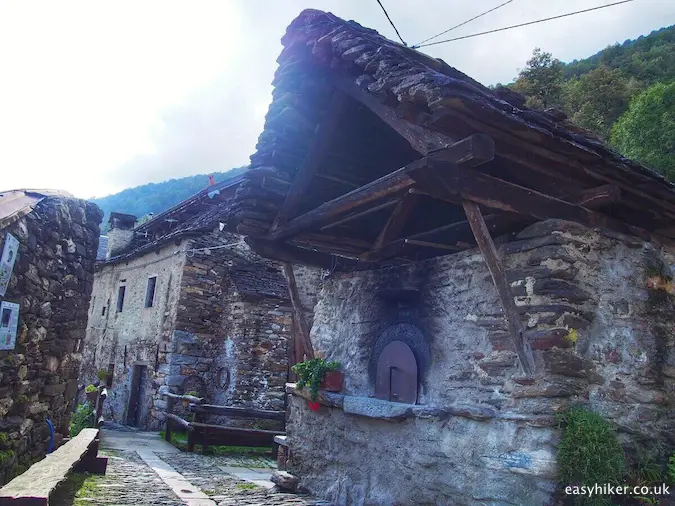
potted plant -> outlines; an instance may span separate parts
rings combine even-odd
[[[85,388],[85,392],[87,400],[93,403],[96,401],[98,394],[98,389],[94,384],[90,384]]]
[[[327,361],[323,358],[314,358],[298,363],[292,367],[292,371],[299,376],[297,383],[297,387],[301,389],[308,385],[311,399],[309,406],[314,412],[319,408],[318,397],[319,388],[321,388],[331,391],[341,391],[342,383],[344,377],[343,373],[337,370],[340,365],[338,361]]]
[[[108,371],[105,369],[100,369],[97,373],[97,377],[103,385],[106,381],[108,376]]]

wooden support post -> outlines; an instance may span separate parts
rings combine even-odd
[[[166,425],[165,428],[165,440],[171,444],[172,428],[172,421],[170,417],[166,417],[165,420]],[[167,413],[172,414],[174,403],[174,397],[167,397],[167,404],[166,409]]]
[[[304,313],[298,291],[292,264],[288,262],[283,262],[283,271],[288,283],[289,293],[293,309],[294,316],[296,321],[299,332],[302,345],[303,353],[306,359],[311,359],[315,357],[310,339],[309,328],[305,319]]]
[[[523,328],[506,275],[505,271],[478,205],[474,202],[464,201],[463,206],[477,243],[482,253],[498,292],[500,301],[505,315],[517,355],[525,374],[533,375],[535,367],[534,360],[528,343],[523,340]]]

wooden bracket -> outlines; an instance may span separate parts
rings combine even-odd
[[[289,262],[282,262],[283,271],[288,283],[289,293],[293,309],[294,316],[299,330],[300,338],[306,359],[310,359],[314,358],[314,353],[310,338],[310,331],[306,321],[298,291],[292,264]]]

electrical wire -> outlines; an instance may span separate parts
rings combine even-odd
[[[415,46],[417,48],[425,47],[470,38],[502,31],[552,20],[592,11],[601,9],[617,5],[631,2],[636,0],[622,0],[622,1],[573,12],[523,23],[500,28],[459,37],[429,43]]]
[[[391,25],[399,38],[404,46],[407,46],[406,42],[404,41],[395,25],[387,12],[387,11],[380,0],[377,0],[378,5],[379,4],[388,20]]]
[[[419,47],[423,44],[438,37],[467,24],[474,20],[486,15],[514,1],[515,0],[507,0],[507,1],[497,6],[474,17],[469,19],[446,30],[438,34],[424,40],[410,47],[414,49]]]

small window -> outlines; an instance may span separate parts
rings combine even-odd
[[[148,280],[146,289],[145,306],[147,308],[153,307],[155,294],[156,285],[157,277],[150,277]]]
[[[117,306],[117,313],[121,313],[123,311],[124,303],[125,291],[126,287],[124,286],[120,286],[118,291]]]
[[[101,316],[105,316],[106,312],[106,306],[104,306],[102,307]]]
[[[91,304],[91,312],[93,315],[94,311],[96,302],[96,296],[93,296]]]

